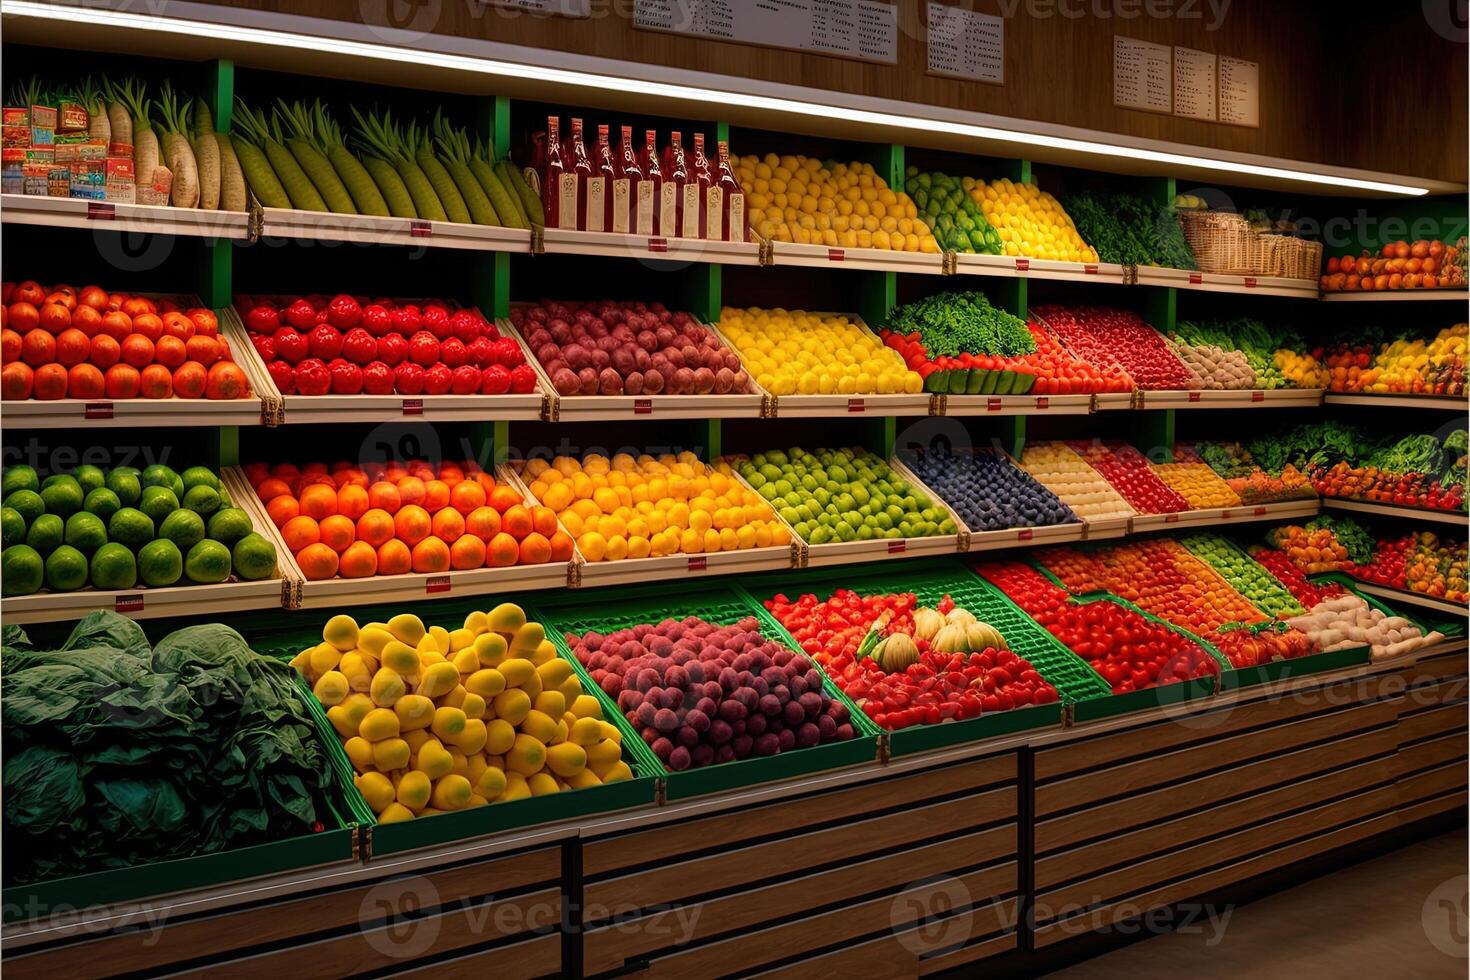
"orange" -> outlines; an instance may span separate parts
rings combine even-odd
[[[500,532],[501,526],[501,519],[499,513],[489,506],[482,506],[469,513],[466,518],[466,532],[477,537],[484,542],[488,542]]]
[[[355,526],[352,520],[340,513],[324,518],[319,524],[320,540],[339,554],[345,551],[355,540]]]
[[[407,476],[397,481],[397,487],[403,505],[423,503],[426,493],[424,481],[416,476]]]
[[[302,492],[308,487],[320,485],[332,491],[335,498],[336,484],[332,477],[326,473],[314,473],[306,474],[304,473],[299,481]]]
[[[464,470],[459,464],[451,462],[445,462],[440,465],[438,475],[438,479],[451,486],[451,487],[461,481],[465,478]]]
[[[337,493],[337,513],[355,522],[359,518],[369,509],[370,505],[368,493],[364,487],[356,484],[348,484],[341,487]]]
[[[510,566],[516,564],[519,558],[519,545],[515,538],[506,533],[502,532],[494,536],[488,546],[487,565],[494,567]]]
[[[299,514],[299,505],[296,499],[288,493],[274,498],[266,506],[268,515],[275,525],[279,528]]]
[[[388,463],[382,470],[380,479],[396,485],[402,479],[408,475],[408,470],[400,464],[396,463]]]
[[[301,513],[318,520],[337,514],[337,494],[334,485],[330,484],[330,477],[323,477],[328,480],[327,484],[315,483],[304,487],[300,496]]]
[[[475,474],[474,479],[485,493],[488,501],[490,495],[494,490],[496,486],[495,480],[492,474],[481,471]]]
[[[455,484],[450,494],[452,506],[461,514],[467,516],[486,504],[487,496],[482,487],[473,481],[466,480]]]
[[[318,580],[330,578],[336,575],[339,565],[338,553],[325,544],[318,542],[309,545],[296,554],[296,560],[307,580]]]
[[[356,537],[375,548],[392,539],[395,533],[395,523],[393,517],[385,510],[375,508],[367,511],[359,517],[356,526]]]
[[[383,575],[405,574],[411,570],[411,553],[409,547],[401,541],[394,539],[386,542],[377,549],[377,573]]]
[[[433,467],[423,460],[411,461],[408,467],[408,471],[409,475],[422,481],[427,481],[436,478]]]
[[[548,539],[558,531],[557,514],[550,507],[536,506],[531,510],[534,531]]]
[[[517,504],[504,511],[502,515],[502,522],[504,529],[518,540],[522,539],[534,531],[534,524],[531,512],[525,505]]]
[[[512,487],[502,484],[494,487],[489,496],[489,504],[499,512],[503,514],[508,510],[523,503],[522,495]]]
[[[428,536],[432,527],[431,518],[425,509],[415,504],[409,504],[402,507],[394,517],[395,532],[398,539],[411,547]]]
[[[300,468],[300,474],[304,477],[318,475],[325,475],[329,473],[329,467],[325,462],[315,461],[305,465]]]
[[[549,540],[550,548],[550,557],[552,561],[569,561],[572,556],[574,543],[572,538],[566,532],[558,530]]]
[[[269,476],[269,468],[267,464],[259,461],[244,464],[243,471],[253,488],[257,488]]]
[[[291,488],[285,480],[275,477],[264,479],[257,487],[257,493],[261,500],[268,503],[277,497],[291,494]]]
[[[448,571],[450,567],[450,551],[445,542],[436,537],[430,536],[422,539],[412,548],[412,570],[419,573],[438,573]]]
[[[519,555],[521,563],[528,564],[539,564],[548,562],[551,558],[551,546],[549,540],[540,533],[535,532],[528,534],[519,544]]]
[[[397,486],[392,483],[380,481],[371,485],[368,490],[369,504],[371,508],[381,509],[391,514],[396,513],[402,503],[401,496]]]
[[[434,514],[431,523],[431,532],[446,543],[452,543],[465,533],[465,521],[458,511],[450,507],[445,507]]]
[[[320,541],[320,530],[317,522],[311,517],[304,515],[299,515],[286,522],[280,529],[282,538],[288,549],[295,553]]]
[[[284,482],[289,483],[300,477],[302,470],[293,464],[282,462],[274,465],[271,469],[271,476]]]
[[[451,566],[455,569],[463,570],[480,568],[485,564],[486,550],[484,542],[474,534],[465,534],[454,541],[450,549],[450,558]]]
[[[441,480],[434,479],[424,482],[424,498],[421,504],[433,514],[450,505],[450,487]]]
[[[369,577],[375,575],[378,567],[378,556],[373,546],[364,541],[354,541],[341,555],[339,561],[339,569],[342,577],[347,578]]]
[[[368,479],[366,473],[359,468],[347,466],[336,469],[333,474],[336,485],[340,489],[346,486],[354,486],[364,488],[368,486]]]

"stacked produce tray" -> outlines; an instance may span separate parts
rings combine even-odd
[[[631,750],[645,772],[660,774],[666,800],[681,799],[873,761],[878,757],[878,731],[824,673],[824,686],[834,699],[848,706],[855,734],[853,739],[675,772],[668,771],[649,748],[612,699],[596,684],[574,655],[565,635],[596,631],[603,634],[673,618],[681,620],[691,616],[720,625],[729,625],[747,617],[761,617],[746,595],[736,589],[711,587],[681,592],[668,602],[645,598],[647,589],[623,589],[587,602],[588,597],[548,596],[539,599],[531,617],[543,623],[561,655],[572,662],[586,690],[594,692],[602,704],[604,716],[624,732],[625,752]],[[763,620],[761,634],[800,654],[801,648],[784,631]]]
[[[963,515],[935,488],[921,479],[904,461],[904,457],[896,457],[892,464],[906,478],[925,489],[944,503],[962,531],[962,550],[981,551],[1027,545],[1038,545],[1082,540],[1086,535],[1088,524],[1077,518],[1057,523],[1028,526],[1019,526],[990,530],[979,530],[969,527]],[[1013,458],[998,449],[996,455],[999,461],[1013,471],[1012,476],[1031,482],[1039,492],[1056,501],[1055,495],[1018,466]],[[975,449],[954,451],[955,456],[974,455]]]
[[[457,222],[310,211],[266,207],[260,209],[260,236],[266,238],[283,238],[367,244],[397,245],[416,248],[427,247],[522,253],[531,252],[533,236],[529,230]]]

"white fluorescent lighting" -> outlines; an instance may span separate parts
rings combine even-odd
[[[717,105],[730,105],[785,114],[846,121],[926,133],[939,132],[955,136],[1014,144],[1021,147],[1042,146],[1054,149],[1325,186],[1410,196],[1424,196],[1429,188],[1243,162],[1214,160],[1204,157],[962,123],[780,98],[603,75],[438,52],[431,53],[380,43],[368,43],[282,31],[185,20],[112,10],[15,0],[4,5],[7,14],[83,24],[108,24],[128,29],[159,32],[316,52],[326,51],[371,60],[449,68],[473,73]]]

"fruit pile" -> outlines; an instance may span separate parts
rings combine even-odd
[[[1303,608],[1310,610],[1326,599],[1343,594],[1346,590],[1342,586],[1332,582],[1313,583],[1285,552],[1272,548],[1253,546],[1249,552],[1250,556],[1282,585]]]
[[[1190,503],[1182,494],[1165,483],[1157,476],[1148,460],[1135,448],[1118,441],[1072,441],[1067,445],[1103,477],[1123,498],[1134,511],[1140,514],[1155,514],[1178,513],[1191,509]]]
[[[1368,646],[1373,660],[1391,659],[1442,639],[1443,635],[1437,632],[1426,633],[1403,617],[1392,616],[1370,605],[1360,596],[1348,594],[1326,600],[1305,613],[1288,620],[1291,626],[1306,633],[1321,650],[1328,651]]]
[[[1186,390],[1197,386],[1190,372],[1175,354],[1163,337],[1134,312],[1108,308],[1041,306],[1033,311],[1033,316],[1057,334],[1074,354],[1100,367],[1116,366],[1127,373],[1137,387],[1148,390]]]
[[[385,622],[359,625],[348,615],[335,615],[324,625],[322,642],[299,653],[291,663],[313,689],[356,772],[355,785],[382,824],[630,779],[633,773],[622,759],[621,732],[603,719],[597,698],[584,692],[571,664],[558,656],[540,624],[527,621],[522,608],[506,602],[487,612],[470,612],[460,629],[428,628],[413,614],[399,614]]]
[[[1161,464],[1151,464],[1152,471],[1164,484],[1182,496],[1188,503],[1190,509],[1228,508],[1240,505],[1241,500],[1237,493],[1204,462],[1174,462]]]
[[[1037,346],[1037,353],[1028,359],[1035,363],[1036,381],[1031,391],[1038,395],[1086,393],[1110,393],[1131,392],[1135,387],[1132,380],[1119,364],[1098,366],[1073,354],[1042,324],[1033,317],[1027,324]]]
[[[126,465],[105,470],[90,464],[41,479],[30,465],[7,466],[3,474],[3,507],[0,511],[4,551],[0,555],[0,578],[5,596],[29,595],[44,587],[54,592],[69,592],[89,586],[100,590],[126,590],[139,586],[161,587],[179,584],[216,584],[231,579],[256,580],[276,577],[276,548],[254,529],[248,513],[232,502],[215,472],[204,466],[189,467],[179,474],[164,464],[153,464],[141,470]]]
[[[534,499],[575,539],[580,555],[589,562],[723,552],[788,545],[791,533],[776,518],[770,503],[741,484],[723,462],[710,467],[689,452],[662,457],[590,454],[582,460],[564,456],[548,461],[538,458],[527,462],[522,474]]]
[[[1283,585],[1265,568],[1225,538],[1212,533],[1200,533],[1182,537],[1179,542],[1194,555],[1215,570],[1233,588],[1263,612],[1282,619],[1301,614],[1307,611]]]
[[[725,307],[721,313],[720,328],[765,390],[777,396],[827,394],[854,395],[904,393],[915,394],[925,389],[923,377],[904,363],[901,355],[880,343],[865,327],[843,315]]]
[[[1332,374],[1309,352],[1286,350],[1278,350],[1273,359],[1274,366],[1291,385],[1298,388],[1325,388],[1329,386]]]
[[[1201,442],[1191,445],[1177,444],[1173,455],[1177,463],[1206,463],[1246,505],[1302,499],[1314,499],[1317,495],[1307,476],[1288,462],[1277,474],[1269,473],[1256,464],[1250,452],[1240,443]]]
[[[956,534],[956,522],[919,489],[894,472],[885,460],[863,449],[821,449],[812,454],[796,446],[788,452],[776,450],[738,458],[739,474],[777,509],[782,518],[810,545],[864,540],[912,538]]]
[[[1243,375],[1236,375],[1234,384],[1222,383],[1222,387],[1232,387],[1274,390],[1295,385],[1298,377],[1305,377],[1305,369],[1296,369],[1289,373],[1285,366],[1306,346],[1299,333],[1291,328],[1268,328],[1262,321],[1241,317],[1227,321],[1185,321],[1178,324],[1174,333],[1175,341],[1193,348],[1210,348],[1243,358],[1252,376],[1248,381]],[[1190,362],[1191,369],[1201,374],[1199,365]],[[1303,385],[1310,388],[1322,385]]]
[[[1324,292],[1451,288],[1465,288],[1466,280],[1460,254],[1463,244],[1449,245],[1440,241],[1418,240],[1412,243],[1401,240],[1383,245],[1376,256],[1365,249],[1357,256],[1334,256],[1327,260],[1325,273],[1321,278],[1321,288]]]
[[[409,301],[378,298],[314,294],[302,297],[237,295],[235,302],[253,344],[282,395],[419,395],[526,394],[536,390],[536,376],[515,339],[503,336],[479,311],[442,300]]]
[[[824,601],[809,593],[792,600],[779,593],[764,605],[876,725],[891,731],[919,725],[965,720],[1029,705],[1055,703],[1059,694],[1027,661],[1010,650],[1000,633],[945,596],[932,608],[919,607],[914,593],[859,595],[843,588]]]
[[[858,247],[937,254],[942,250],[907,194],[890,189],[869,163],[826,163],[813,157],[766,155],[763,159],[753,155],[738,158],[735,175],[747,197],[750,227],[770,241],[850,248]]]
[[[1023,469],[1049,490],[1078,517],[1085,521],[1092,521],[1131,517],[1135,512],[1103,476],[1068,446],[1059,442],[1028,445],[1025,449],[1020,464]]]
[[[903,456],[904,463],[957,514],[969,530],[979,532],[1074,523],[1077,519],[1070,508],[1028,474],[995,451],[952,452],[944,450]]]
[[[1219,674],[1219,664],[1197,643],[1117,603],[1102,601],[1080,604],[1072,602],[1070,594],[1027,565],[1017,562],[995,562],[977,566],[977,571],[1009,596],[1020,608],[1086,662],[1107,682],[1114,693],[1124,693]]]
[[[1343,393],[1418,394],[1460,397],[1466,392],[1467,324],[1460,323],[1442,329],[1431,341],[1409,330],[1390,337],[1385,331],[1366,329],[1362,339],[1314,350],[1310,353],[1330,371],[1330,390]]]
[[[956,178],[939,172],[921,173],[914,165],[906,169],[905,190],[913,199],[921,216],[933,230],[936,238],[943,250],[965,254],[1001,255],[1005,253],[1005,242],[998,231],[990,222],[981,206],[983,192],[978,201],[971,191],[984,184],[970,177]]]
[[[1461,603],[1467,600],[1467,543],[1463,540],[1447,540],[1432,532],[1409,533],[1394,539],[1380,539],[1376,541],[1371,561],[1359,564],[1349,570],[1349,574],[1361,580]]]
[[[1075,595],[1106,589],[1160,618],[1189,630],[1219,649],[1236,668],[1252,667],[1278,659],[1290,659],[1314,652],[1310,640],[1301,631],[1283,627],[1255,608],[1214,571],[1173,540],[1164,539],[1132,543],[1085,553],[1063,547],[1039,551],[1036,558]]]
[[[763,636],[753,615],[726,626],[691,617],[622,629],[604,635],[595,631],[565,637],[577,658],[668,770],[676,772],[749,758],[768,756],[853,738],[856,733],[846,705],[830,696],[821,672],[807,658]]]
[[[570,560],[573,540],[558,529],[555,513],[548,508],[526,504],[519,490],[498,481],[473,463],[408,461],[404,463],[332,464],[248,464],[244,471],[305,577],[310,580],[450,571]]]
[[[724,346],[719,337],[688,313],[671,311],[660,304],[607,302],[551,303],[515,307],[511,312],[511,323],[520,331],[559,395],[741,394],[751,390],[749,378],[735,353]]]
[[[1407,436],[1390,444],[1380,444],[1370,452],[1364,452],[1375,444],[1369,437],[1346,447],[1330,447],[1317,455],[1318,459],[1340,457],[1332,463],[1323,462],[1312,470],[1313,485],[1322,496],[1365,500],[1399,506],[1449,510],[1464,510],[1467,462],[1470,458],[1470,438],[1465,429],[1455,429],[1445,436],[1426,433]]]
[[[214,311],[186,305],[181,298],[151,298],[135,294],[111,293],[93,284],[78,290],[64,283],[48,289],[30,280],[18,283],[4,282],[0,307],[0,392],[6,400],[177,398],[239,399],[251,395],[248,377],[234,361],[225,338],[220,336]]]
[[[1024,320],[992,306],[982,292],[940,293],[892,309],[881,335],[885,344],[898,352],[908,366],[922,375],[926,391],[950,394],[1025,394],[1035,382],[1035,367],[1026,361],[1036,353],[1036,344]]]
[[[982,212],[993,234],[985,236],[992,249],[997,243],[1000,249],[989,253],[1057,261],[1098,262],[1098,253],[1083,240],[1072,220],[1057,199],[1031,182],[1014,182],[1007,178],[986,182],[966,178],[961,181],[961,190]]]
[[[1308,574],[1317,574],[1334,571],[1346,571],[1353,566],[1347,547],[1339,541],[1330,527],[1322,526],[1311,528],[1293,524],[1276,527],[1267,532],[1267,541],[1274,548],[1279,550],[1294,566]]]

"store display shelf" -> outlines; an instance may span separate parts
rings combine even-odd
[[[1083,521],[1083,540],[1095,540],[1112,539],[1125,537],[1130,533],[1131,517],[1117,517]]]
[[[822,418],[852,416],[886,416],[909,417],[935,415],[930,394],[820,395],[769,396],[768,415],[773,418]]]
[[[572,587],[592,588],[666,581],[695,575],[710,576],[756,573],[789,569],[797,565],[800,553],[799,545],[756,548],[710,554],[684,554],[612,561],[589,562],[579,556],[571,570]]]
[[[1142,285],[1167,287],[1195,291],[1250,294],[1301,299],[1317,299],[1320,295],[1318,281],[1313,279],[1295,279],[1261,276],[1230,275],[1164,268],[1138,267],[1137,272],[1137,284]]]
[[[1427,521],[1464,527],[1470,524],[1470,515],[1463,511],[1440,510],[1344,499],[1324,497],[1321,505],[1327,509],[1343,510],[1412,520]]]
[[[1323,398],[1324,404],[1392,408],[1408,408],[1465,413],[1470,412],[1470,398],[1449,396],[1401,394],[1342,393],[1327,392]]]
[[[443,221],[357,215],[275,208],[263,208],[259,235],[264,238],[328,241],[364,244],[375,244],[527,253],[531,250],[531,232],[526,230]]]
[[[0,220],[21,224],[123,232],[177,235],[245,240],[250,237],[250,213],[184,208],[5,193],[0,195]]]
[[[1323,294],[1322,300],[1332,302],[1455,302],[1463,305],[1470,301],[1470,290],[1440,289],[1417,289],[1413,290],[1337,292]]]
[[[592,256],[651,260],[755,266],[761,263],[761,247],[755,242],[736,242],[663,236],[650,236],[603,232],[589,232],[546,227],[531,250],[539,253]]]
[[[941,253],[908,252],[885,249],[855,247],[851,248],[781,242],[772,242],[767,246],[771,257],[769,265],[815,268],[843,268],[861,271],[893,272],[940,275],[946,272],[945,256]]]
[[[1080,541],[1088,538],[1087,525],[1079,521],[1070,523],[1032,527],[1009,528],[991,531],[967,531],[967,551],[974,552],[997,550],[1019,547],[1040,547],[1065,542]]]
[[[1021,395],[935,395],[939,403],[930,414],[956,416],[1070,415],[1085,415],[1094,411],[1094,394],[1041,395],[1025,394]]]
[[[1324,390],[1319,388],[1305,389],[1288,388],[1271,390],[1245,390],[1162,391],[1142,390],[1137,391],[1137,408],[1144,410],[1173,409],[1279,408],[1296,407],[1317,407],[1322,403]]]
[[[1004,256],[969,254],[956,254],[950,261],[955,274],[1010,278],[1028,278],[1067,281],[1123,284],[1127,282],[1126,268],[1122,265],[1106,263],[1084,263]]]
[[[274,404],[270,398],[253,394],[245,398],[224,400],[171,398],[165,399],[86,400],[69,398],[42,401],[32,400],[6,402],[4,409],[5,429],[60,429],[80,427],[200,427],[272,425],[276,416]]]
[[[1467,614],[1467,606],[1443,598],[1353,579],[1353,588],[1365,594],[1394,603],[1404,603],[1432,610],[1463,619]]]
[[[1255,505],[1244,505],[1228,508],[1210,508],[1167,514],[1137,515],[1130,520],[1129,533],[1140,533],[1165,529],[1206,527],[1226,524],[1297,518],[1316,515],[1322,509],[1319,500],[1312,499]]]

